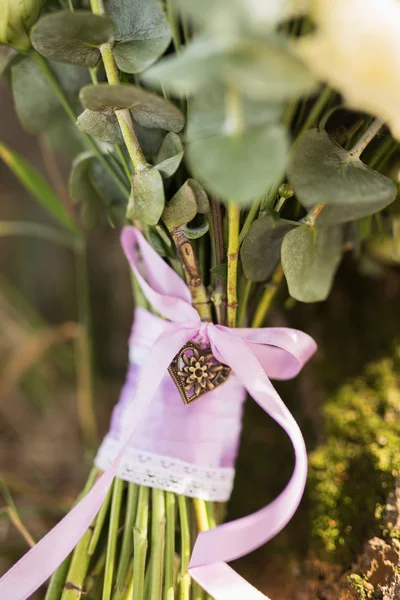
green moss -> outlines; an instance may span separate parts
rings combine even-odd
[[[370,588],[371,587],[366,580],[362,577],[356,574],[351,574],[348,579],[356,593],[359,599],[360,600],[369,600],[373,598],[373,593]]]
[[[367,366],[363,376],[343,386],[324,407],[326,442],[311,453],[309,483],[311,531],[315,548],[343,564],[349,563],[360,550],[364,541],[379,529],[379,505],[384,505],[389,493],[393,488],[395,476],[400,470],[400,354],[398,349],[393,357]]]

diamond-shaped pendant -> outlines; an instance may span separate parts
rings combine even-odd
[[[210,348],[203,349],[196,343],[189,340],[181,349],[172,361],[168,370],[185,404],[189,404],[205,394],[213,390],[224,383],[228,378],[231,372],[230,367],[217,360],[212,353]]]

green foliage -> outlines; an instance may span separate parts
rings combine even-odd
[[[165,101],[162,97],[132,85],[116,85],[100,84],[98,85],[88,85],[82,88],[80,94],[80,99],[83,106],[92,111],[107,111],[125,108],[130,109],[135,119],[140,125],[150,128],[160,128],[168,131],[179,132],[183,128],[185,121],[183,114],[176,106],[169,102]]]
[[[198,206],[196,196],[196,185],[192,186],[192,180],[187,180],[181,188],[174,195],[163,213],[162,218],[168,229],[171,230],[182,227],[192,220],[197,215]]]
[[[163,182],[160,172],[154,167],[149,169],[137,172],[132,177],[132,189],[127,211],[128,218],[140,220],[149,225],[156,225],[158,222],[164,210],[165,200]]]
[[[176,172],[180,165],[184,154],[182,143],[180,138],[175,132],[169,132],[164,139],[156,158],[156,167],[160,172],[164,178],[169,178]]]
[[[69,179],[68,187],[71,198],[74,203],[82,205],[81,217],[84,224],[87,228],[92,228],[97,225],[103,208],[102,201],[92,183],[90,176],[90,172],[93,155],[89,151],[77,156],[73,164]]]
[[[97,112],[87,109],[85,109],[79,116],[76,122],[77,127],[83,132],[101,141],[116,144],[123,144],[123,137],[118,122],[117,118],[114,112]]]
[[[278,125],[251,128],[239,133],[222,132],[206,137],[193,138],[188,132],[187,157],[192,173],[213,193],[220,196],[225,201],[234,201],[243,206],[251,204],[254,199],[265,193],[275,180],[278,174],[283,172],[287,148],[287,141],[284,129]]]
[[[396,187],[393,181],[381,174],[369,168],[356,156],[345,150],[338,144],[324,131],[314,129],[303,134],[295,144],[291,153],[287,170],[288,178],[295,192],[297,198],[307,209],[318,203],[327,204],[319,219],[320,224],[328,224],[348,222],[374,213],[392,203],[396,196]]]
[[[47,58],[60,62],[87,67],[94,67],[100,58],[100,51],[98,47],[103,43],[110,42],[114,39],[115,32],[113,22],[107,17],[99,16],[86,11],[72,12],[67,10],[52,13],[41,18],[32,30],[31,37],[32,44],[38,52]]]
[[[285,235],[294,228],[294,224],[283,219],[277,218],[267,215],[256,220],[251,226],[243,242],[241,249],[241,256],[242,264],[245,276],[252,281],[266,281],[272,274],[279,260],[282,241]]]
[[[400,354],[397,347],[394,357],[381,360],[366,367],[364,375],[343,386],[324,407],[326,442],[310,454],[309,488],[312,533],[317,549],[323,549],[326,555],[343,564],[349,563],[360,549],[364,541],[377,532],[376,510],[381,504],[385,504],[400,468],[400,455],[398,451],[400,444],[400,382],[399,378]]]
[[[245,38],[224,39],[202,36],[193,40],[183,52],[175,56],[165,58],[143,75],[144,81],[159,86],[175,94],[193,94],[201,90],[206,85],[223,85],[235,87],[241,95],[249,99],[275,102],[298,97],[313,90],[315,83],[313,78],[297,57],[293,53],[283,37],[271,36],[263,39]]]
[[[47,131],[54,126],[55,122],[65,117],[61,104],[45,76],[36,63],[30,58],[26,57],[16,62],[11,68],[11,78],[13,98],[18,117],[24,129],[30,133],[41,133]],[[80,88],[88,81],[89,75],[86,69],[64,64],[52,63],[51,67],[66,93],[72,102],[76,102]]]
[[[166,50],[171,40],[171,32],[167,21],[157,0],[106,0],[105,5],[106,11],[116,25],[116,43],[113,49],[113,54],[118,67],[126,73],[139,73],[155,62]]]
[[[317,228],[304,224],[287,233],[283,241],[281,250],[282,264],[291,297],[303,302],[313,302],[322,301],[326,299],[331,289],[334,276],[342,255],[343,237],[341,227]]]

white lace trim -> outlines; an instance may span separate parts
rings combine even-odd
[[[205,500],[223,502],[229,500],[233,486],[235,472],[234,468],[210,468],[163,456],[131,448],[127,448],[118,467],[117,476],[126,481],[181,494],[190,497],[195,497]],[[95,466],[104,471],[110,466],[121,448],[121,443],[108,435],[103,441],[95,460]]]

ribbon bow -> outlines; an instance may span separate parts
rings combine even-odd
[[[252,551],[267,542],[283,529],[296,511],[304,490],[307,473],[307,457],[304,441],[299,427],[269,380],[269,376],[278,379],[287,379],[295,376],[316,349],[316,344],[307,334],[289,328],[233,329],[200,321],[197,311],[192,306],[190,293],[185,283],[157,254],[137,229],[129,226],[122,231],[122,245],[144,294],[155,309],[170,321],[166,330],[157,338],[143,367],[136,395],[131,408],[130,429],[120,452],[112,464],[101,476],[86,496],[35,546],[0,579],[0,597],[9,600],[25,600],[45,581],[69,554],[89,527],[101,506],[116,473],[119,462],[148,404],[154,396],[171,362],[185,343],[198,337],[207,339],[215,356],[229,366],[252,397],[286,432],[290,438],[295,452],[295,467],[289,483],[275,500],[255,513],[199,534],[190,560],[189,571],[193,579],[217,600],[266,600],[265,596],[248,583],[226,564]],[[141,258],[147,281],[142,276],[137,246],[140,250]]]

